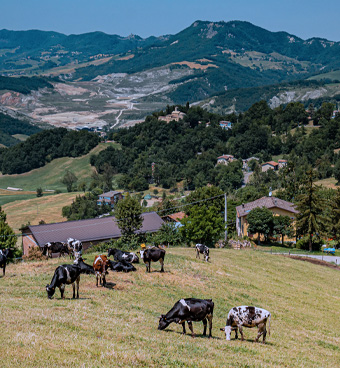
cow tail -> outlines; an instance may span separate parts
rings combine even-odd
[[[271,312],[269,315],[268,331],[268,335],[270,336],[270,328],[271,316]]]

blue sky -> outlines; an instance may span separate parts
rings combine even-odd
[[[239,20],[245,20],[271,31],[286,31],[304,39],[315,37],[320,37],[335,41],[340,41],[340,0],[328,0],[324,2],[312,0],[232,0],[103,0],[0,0],[0,29],[21,30],[34,29],[51,30],[67,34],[76,34],[94,31],[102,31],[106,33],[126,36],[132,33],[144,37],[155,35],[174,34],[186,28],[196,20],[222,21]]]

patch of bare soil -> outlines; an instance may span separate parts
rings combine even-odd
[[[210,64],[202,65],[198,63],[185,61],[181,62],[176,62],[171,64],[186,65],[190,68],[193,69],[202,69],[204,70],[210,67],[218,68],[218,66],[214,64]]]
[[[327,267],[335,269],[340,270],[340,267],[331,263],[317,259],[308,257],[292,256],[284,256],[292,259],[299,260],[309,262],[313,264],[321,265]]]

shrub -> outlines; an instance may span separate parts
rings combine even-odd
[[[296,244],[296,248],[298,249],[305,250],[309,250],[309,237],[305,236],[297,241]],[[313,239],[312,244],[312,250],[315,251],[320,251],[323,243],[321,239]]]
[[[27,256],[25,255],[22,257],[24,261],[31,260],[45,260],[46,258],[47,257],[43,255],[39,247],[35,246],[34,246],[30,248]]]

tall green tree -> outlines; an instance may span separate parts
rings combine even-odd
[[[248,231],[253,234],[258,233],[258,242],[260,242],[260,234],[264,235],[265,239],[267,240],[269,236],[273,231],[274,222],[272,212],[267,208],[265,207],[252,209],[247,216],[247,221],[249,225],[248,227]]]
[[[292,221],[289,216],[283,216],[279,215],[281,216],[274,216],[273,219],[273,231],[274,235],[280,235],[282,238],[282,244],[284,244],[284,236],[293,236],[293,232]]]
[[[143,220],[141,215],[142,213],[142,208],[137,198],[128,195],[123,199],[118,201],[114,209],[114,214],[116,219],[118,223],[118,226],[122,233],[122,237],[128,239],[133,236],[135,232],[141,228]]]
[[[62,183],[62,184],[66,185],[67,191],[70,192],[72,191],[73,187],[76,183],[78,179],[74,173],[69,170],[67,170],[64,176],[61,181]]]
[[[298,196],[297,208],[299,211],[296,224],[298,235],[308,235],[309,241],[309,251],[312,251],[313,235],[316,237],[325,233],[326,227],[326,219],[324,215],[324,212],[327,205],[319,193],[320,187],[314,184],[314,180],[316,176],[315,172],[313,170],[309,170],[306,174],[307,176],[304,184],[302,188],[303,193]]]
[[[333,238],[337,239],[338,243],[340,242],[340,188],[338,188],[335,195],[330,203],[330,210],[331,208],[330,215],[330,233],[333,237]]]
[[[0,208],[0,249],[11,248],[15,247],[17,239],[14,232],[11,227],[10,227],[6,221],[7,219],[6,213],[2,210],[1,205]]]

